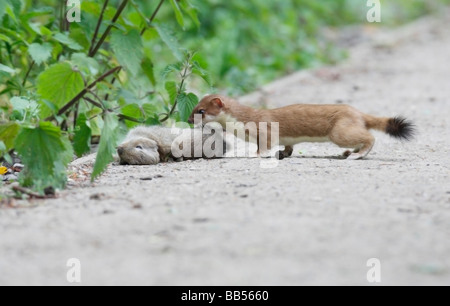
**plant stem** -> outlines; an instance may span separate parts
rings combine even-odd
[[[44,199],[53,198],[56,196],[44,195],[44,196],[34,192],[28,189],[18,186],[12,186],[12,188],[13,190],[21,193],[26,194],[32,198],[40,199]]]
[[[109,2],[109,0],[106,0],[102,9],[97,25],[92,39],[91,44],[89,51],[89,53],[91,53],[94,47],[103,19],[104,15],[105,12]]]
[[[83,97],[83,99],[87,101],[97,107],[103,110],[104,110],[104,106],[100,103],[99,103],[88,97]]]
[[[178,100],[178,98],[182,92],[183,87],[186,79],[187,79],[190,66],[190,62],[192,58],[192,57],[190,54],[186,60],[183,73],[181,76],[182,80],[181,81],[180,86],[178,89],[177,96],[171,109],[169,113],[161,120],[160,121],[161,123],[167,121],[173,114],[174,113],[177,106]]]
[[[113,18],[111,23],[106,30],[94,48],[89,52],[88,56],[90,57],[94,57],[106,39],[113,27],[115,22],[117,21],[128,3],[129,0],[124,0],[119,7],[114,17]]]
[[[157,7],[153,13],[150,19],[149,18],[149,23],[153,22],[153,21],[156,16],[162,5],[165,0],[161,0]],[[146,31],[147,30],[147,26],[145,26],[142,30],[140,34],[140,36],[144,36],[143,35]],[[109,98],[109,94],[106,94],[105,96],[105,100],[108,100]],[[116,78],[113,78],[111,84],[114,84],[116,80]]]
[[[108,92],[105,96],[104,100],[107,101],[109,98],[109,94]],[[112,86],[115,82],[117,78],[115,77],[114,77],[111,82],[111,84]],[[118,71],[118,72],[119,73],[121,70]]]
[[[122,119],[138,123],[142,123],[145,121],[141,120],[125,115],[121,114],[117,114],[118,118],[121,119]]]
[[[22,86],[25,86],[26,82],[33,67],[35,63],[35,61],[32,61],[30,66],[27,72],[23,81]]]
[[[92,83],[85,88],[76,96],[58,111],[57,115],[59,116],[63,114],[67,111],[74,105],[82,98],[83,98],[86,93],[98,83],[102,81],[109,76],[121,69],[121,65],[112,69],[105,73]],[[54,119],[56,117],[53,115],[45,119],[45,121],[49,121]]]
[[[79,111],[79,107],[80,105],[81,104],[77,103],[75,109],[74,115],[73,118],[74,118],[73,121],[73,127],[74,131],[76,128],[78,115]]]
[[[156,16],[162,5],[164,1],[165,0],[161,0],[158,5],[154,12],[150,18],[149,20],[149,24],[151,24]],[[141,32],[141,36],[146,32],[147,28],[148,27],[144,27],[144,28]]]

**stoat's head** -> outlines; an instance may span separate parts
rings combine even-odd
[[[205,124],[209,122],[213,122],[218,121],[218,117],[223,113],[224,103],[224,97],[220,95],[208,95],[203,98],[194,109],[188,121],[189,123],[199,125],[200,123]],[[199,122],[201,118],[202,122]]]
[[[134,139],[125,142],[118,147],[117,151],[120,158],[120,165],[151,165],[156,164],[160,162],[160,155],[158,151],[158,147],[157,143],[153,140],[146,138],[141,137]]]

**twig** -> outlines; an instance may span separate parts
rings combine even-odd
[[[151,24],[156,16],[162,5],[164,1],[165,0],[161,0],[158,5],[154,12],[150,18],[149,20],[149,24]],[[147,28],[147,26],[140,32],[141,36],[146,32]]]
[[[169,113],[164,118],[160,120],[161,123],[167,121],[173,114],[174,113],[177,106],[178,101],[178,97],[180,96],[182,90],[186,79],[188,75],[189,65],[189,63],[191,59],[191,57],[188,57],[186,61],[186,65],[184,68],[183,75],[181,75],[182,80],[181,81],[180,86],[178,89],[177,96],[171,109]]]
[[[104,15],[105,12],[109,2],[109,0],[106,0],[102,9],[97,25],[92,39],[91,44],[89,51],[89,53],[92,52],[93,49],[99,32]]]
[[[69,102],[58,111],[57,115],[59,116],[63,114],[82,98],[83,98],[86,93],[98,83],[102,81],[109,76],[121,69],[121,65],[110,70],[101,76],[96,80],[85,88],[76,96]],[[45,121],[49,121],[54,119],[56,117],[53,115],[45,119]]]
[[[21,193],[29,195],[32,198],[40,199],[44,199],[55,198],[55,196],[53,195],[41,195],[30,190],[19,186],[12,186],[12,188],[14,191],[21,192]]]
[[[115,85],[114,84],[117,78],[115,77],[114,77],[111,82],[111,85]],[[107,101],[109,98],[109,94],[108,92],[105,96],[104,100]],[[119,69],[118,74],[120,71]]]
[[[77,122],[78,115],[79,111],[79,108],[80,104],[78,104],[80,103],[76,104],[76,106],[73,119],[73,129],[76,130]]]
[[[101,109],[104,109],[104,106],[97,102],[92,99],[91,99],[88,97],[83,97],[83,99],[87,101],[97,107]]]
[[[104,33],[97,44],[96,44],[95,48],[90,51],[88,55],[90,57],[94,57],[96,53],[97,53],[101,46],[104,42],[112,29],[115,23],[119,18],[122,12],[125,8],[129,0],[124,0],[119,7],[114,17],[113,18],[111,23],[105,31]]]
[[[118,118],[121,119],[122,119],[138,123],[144,123],[144,121],[142,120],[137,119],[123,114],[117,114]]]
[[[31,64],[27,72],[23,81],[22,86],[25,86],[26,82],[33,67],[35,63],[34,59],[31,63]]]

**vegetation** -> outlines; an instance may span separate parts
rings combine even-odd
[[[92,175],[92,180],[102,173],[112,158],[118,140],[132,127],[138,124],[159,124],[169,121],[185,121],[198,100],[196,93],[212,91],[213,79],[218,89],[235,95],[248,92],[279,76],[295,70],[320,64],[337,62],[344,54],[320,37],[320,29],[325,26],[337,26],[364,21],[368,9],[364,0],[285,0],[271,1],[249,0],[243,1],[159,0],[151,1],[129,0],[81,0],[80,22],[67,22],[67,10],[72,18],[78,17],[74,1],[45,0],[1,0],[0,5],[0,158],[11,162],[10,153],[17,152],[26,166],[20,177],[21,184],[43,194],[47,187],[64,188],[66,181],[66,167],[75,155],[80,156],[91,151],[91,144],[99,139],[97,158]],[[385,19],[401,22],[433,10],[438,4],[450,1],[401,0],[384,4]]]

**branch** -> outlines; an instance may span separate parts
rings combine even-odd
[[[119,7],[114,17],[113,18],[111,23],[106,30],[95,47],[91,52],[90,51],[88,57],[94,57],[106,39],[113,27],[115,22],[118,20],[122,12],[125,8],[129,0],[124,0]]]
[[[143,122],[145,121],[141,120],[125,115],[121,114],[117,114],[118,118],[121,119],[122,119],[138,123],[145,123]]]
[[[152,15],[149,20],[149,24],[151,24],[156,16],[162,5],[164,1],[165,0],[161,0],[157,7]],[[148,27],[144,27],[144,29],[140,32],[141,36],[146,32],[147,28]]]
[[[104,109],[104,106],[97,102],[92,99],[91,99],[88,97],[83,97],[83,99],[87,101],[97,107],[101,109]]]
[[[104,100],[107,101],[109,98],[109,94],[108,92],[105,96]],[[115,82],[117,78],[115,77],[114,77],[111,82],[111,84],[112,86]],[[117,71],[120,72],[120,71],[121,70]]]
[[[35,61],[33,60],[27,72],[23,81],[22,86],[25,86],[26,82],[33,67],[35,63]]]
[[[24,194],[26,194],[32,198],[41,199],[55,198],[55,196],[53,195],[44,195],[44,196],[27,189],[19,186],[12,186],[12,189],[15,191],[20,192]]]
[[[106,8],[107,8],[109,0],[106,0],[102,9],[97,25],[92,39],[91,44],[89,51],[89,53],[92,52],[93,49],[99,32]]]
[[[85,88],[76,96],[69,102],[58,111],[57,115],[59,116],[63,114],[82,98],[83,98],[86,93],[98,83],[102,81],[109,76],[121,69],[121,65],[112,69],[101,76],[96,80]],[[53,115],[49,117],[44,120],[47,121],[54,119],[56,117]]]

